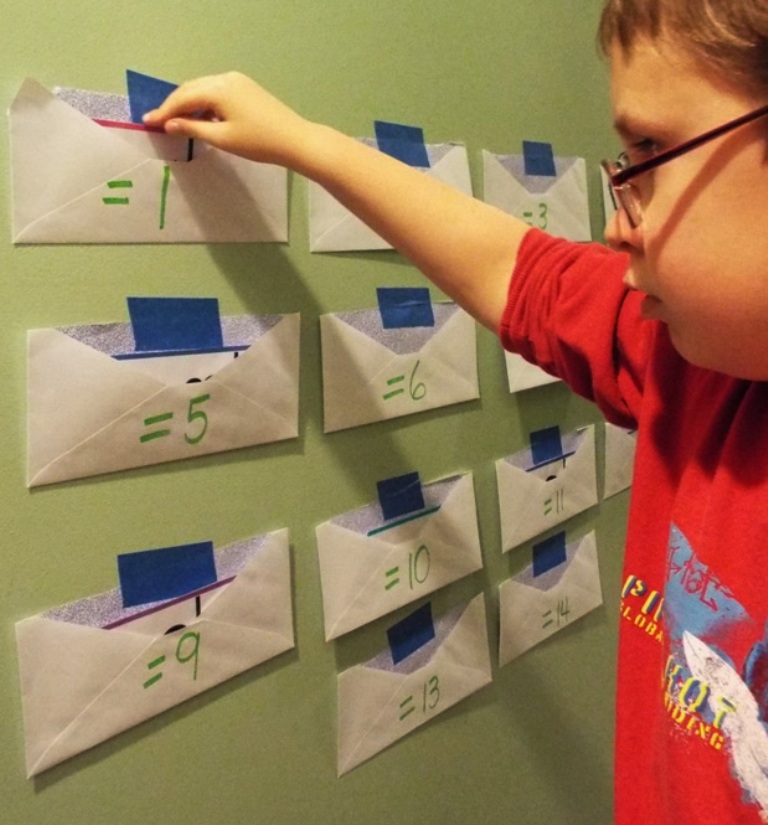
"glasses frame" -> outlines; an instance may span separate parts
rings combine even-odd
[[[626,165],[626,154],[622,153],[616,161],[604,160],[601,165],[608,177],[617,208],[623,208],[633,229],[642,223],[642,212],[635,188],[631,186],[630,181],[642,174],[658,167],[704,144],[762,117],[768,115],[768,104],[767,104],[693,138],[634,165]]]

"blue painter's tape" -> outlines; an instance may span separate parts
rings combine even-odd
[[[177,88],[176,84],[127,69],[126,78],[131,121],[135,123],[142,123],[145,114],[159,106],[171,92]]]
[[[532,549],[533,563],[533,573],[534,577],[538,576],[552,569],[565,562],[567,558],[566,547],[566,536],[565,532],[561,532],[541,542],[534,545]]]
[[[559,426],[555,426],[532,432],[530,435],[530,441],[532,457],[534,466],[540,466],[563,458],[563,448]]]
[[[422,168],[430,168],[430,162],[424,139],[423,131],[420,127],[410,126],[382,121],[375,121],[374,126],[377,143],[379,150],[411,166]]]
[[[435,633],[431,610],[431,603],[427,603],[422,607],[411,613],[402,620],[388,629],[387,634],[393,663],[396,664],[403,660],[435,638]]]
[[[523,141],[523,150],[525,174],[532,175],[553,177],[557,176],[552,145],[545,142]]]
[[[202,542],[118,555],[117,559],[121,593],[124,608],[177,598],[216,582],[217,576],[212,542]]]
[[[127,301],[137,352],[160,352],[169,353],[214,351],[224,348],[217,298],[128,297]]]
[[[425,504],[422,488],[418,471],[377,482],[378,497],[382,512],[385,520],[396,518],[425,509]]]
[[[429,288],[394,288],[382,287],[377,289],[377,299],[383,327],[387,329],[418,327],[433,327],[435,323],[434,314],[430,298]]]

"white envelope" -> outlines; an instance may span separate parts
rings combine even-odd
[[[415,729],[491,682],[492,678],[487,631],[484,596],[480,594],[468,603],[452,611],[434,622],[435,638],[394,666],[389,649],[364,664],[353,667],[341,673],[338,678],[338,776],[343,775]]]
[[[637,433],[637,430],[628,430],[606,422],[605,429],[605,480],[604,497],[607,498],[631,487],[633,475]]]
[[[505,351],[505,363],[510,394],[556,382],[560,380],[539,367],[525,360],[521,355]]]
[[[379,311],[374,309],[320,316],[323,373],[324,431],[330,432],[445,406],[479,397],[475,321],[453,302],[432,303],[435,320],[435,327],[383,329]]]
[[[499,665],[506,664],[555,633],[563,629],[603,603],[594,531],[566,548],[567,560],[561,564],[534,578],[533,565],[499,585],[500,630]]]
[[[335,638],[482,568],[482,561],[472,474],[463,474],[422,486],[426,509],[389,521],[383,521],[379,504],[373,504],[319,525],[316,532],[323,598],[325,637],[327,641]]]
[[[585,160],[577,157],[555,157],[556,176],[526,175],[523,155],[496,155],[483,150],[484,180],[484,201],[552,235],[576,241],[591,241],[591,234]]]
[[[533,465],[530,448],[496,461],[496,469],[502,538],[502,549],[506,551],[544,532],[596,504],[598,500],[596,470],[594,424],[562,436],[564,457],[538,466]]]
[[[322,187],[312,181],[308,183],[309,202],[310,251],[319,252],[379,250],[393,248],[388,243],[342,205]],[[463,145],[448,143],[426,146],[431,166],[420,171],[427,175],[448,184],[470,196],[472,191],[467,152]],[[365,143],[375,146],[375,141],[361,139]]]
[[[78,601],[16,623],[16,629],[25,735],[27,776],[33,776],[236,675],[294,647],[288,533],[285,529],[229,545],[216,552],[218,583],[173,601],[123,610],[119,589]]]
[[[250,242],[287,240],[287,171],[278,167],[248,161],[196,141],[193,161],[177,161],[174,151],[167,160],[159,157],[165,146],[173,147],[179,139],[129,128],[108,128],[95,122],[32,80],[26,79],[9,109],[13,184],[13,241],[17,243]]]
[[[28,338],[28,486],[34,486],[298,437],[299,314],[278,316],[230,316],[221,319],[225,344],[248,345],[246,349],[202,382],[182,383],[165,380],[147,372],[153,359],[117,360],[108,351],[114,340],[130,336],[130,323],[29,331]],[[166,433],[163,437],[152,437],[152,433]]]

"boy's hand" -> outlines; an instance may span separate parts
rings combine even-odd
[[[164,128],[167,133],[201,140],[224,150],[253,160],[290,166],[296,162],[303,143],[302,137],[312,125],[244,75],[236,72],[200,78],[184,83],[172,92],[159,108],[144,115],[145,125]]]

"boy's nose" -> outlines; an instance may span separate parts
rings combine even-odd
[[[639,250],[642,246],[642,229],[639,227],[636,228],[631,226],[629,219],[624,209],[618,208],[611,217],[605,227],[605,238],[608,245],[612,248],[618,251],[627,251],[630,249]]]

